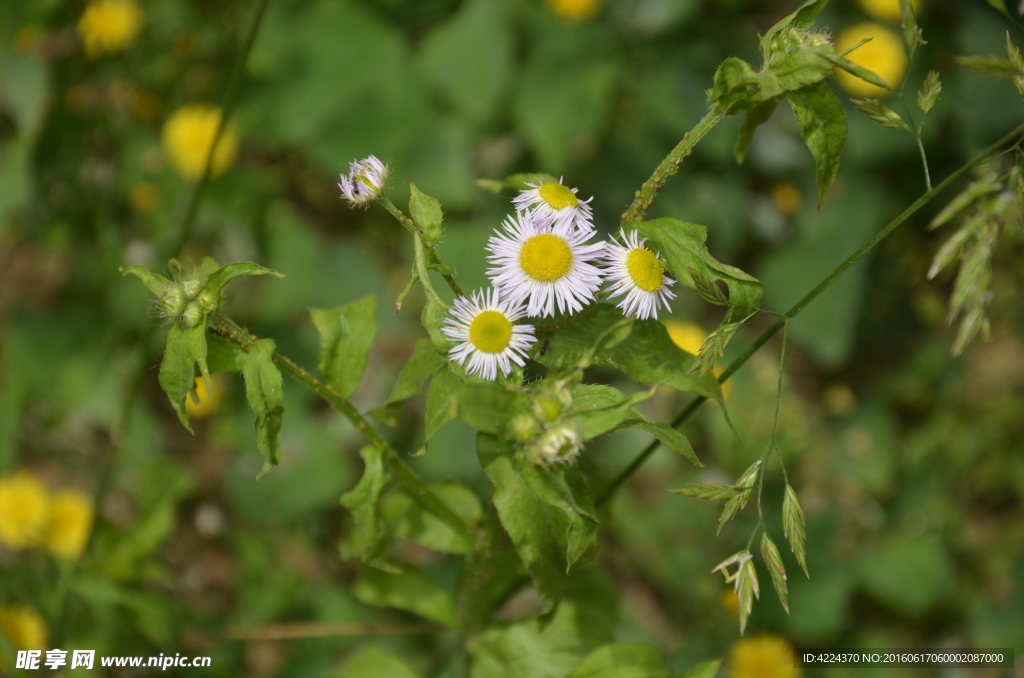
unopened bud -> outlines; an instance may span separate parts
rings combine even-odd
[[[200,291],[202,287],[200,281],[193,279],[182,281],[181,286],[187,299],[190,300],[194,299]]]
[[[184,293],[179,285],[171,285],[164,293],[159,302],[159,307],[160,313],[169,318],[174,318],[181,314],[185,307],[186,300]]]
[[[514,417],[509,424],[510,434],[513,439],[518,442],[526,442],[534,439],[538,437],[542,430],[540,424],[536,418],[530,414],[522,413]]]
[[[204,290],[197,296],[197,301],[204,311],[205,310],[208,314],[216,311],[219,305],[218,302],[217,295],[208,290]]]
[[[202,321],[204,314],[203,310],[197,302],[191,302],[186,307],[180,318],[181,324],[188,328],[193,328],[200,324]]]

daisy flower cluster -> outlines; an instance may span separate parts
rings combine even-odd
[[[566,186],[560,182],[530,184],[513,199],[515,214],[507,218],[487,243],[491,290],[473,295],[472,300],[459,299],[443,332],[457,344],[449,356],[472,373],[493,381],[499,370],[506,376],[511,370],[512,361],[521,366],[526,352],[535,341],[533,325],[512,324],[523,317],[548,317],[557,314],[576,314],[595,301],[598,290],[608,281],[611,297],[625,297],[618,305],[626,314],[643,319],[657,316],[660,305],[668,309],[668,301],[675,296],[667,287],[675,283],[663,270],[657,254],[648,249],[634,230],[607,241],[590,242],[595,234],[591,198],[582,201],[577,195],[578,189]]]

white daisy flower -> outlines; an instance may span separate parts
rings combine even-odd
[[[367,158],[350,163],[350,174],[340,174],[340,181],[338,185],[346,199],[355,206],[361,206],[379,198],[383,193],[389,173],[389,166],[372,155]]]
[[[488,241],[489,261],[496,266],[487,270],[492,282],[511,302],[518,304],[528,299],[527,314],[531,316],[554,316],[556,306],[561,313],[575,313],[591,302],[602,281],[602,270],[590,262],[599,258],[606,243],[584,244],[592,235],[593,231],[583,231],[566,224],[551,224],[531,212],[519,212],[503,222],[504,232],[497,231]]]
[[[657,318],[659,304],[669,310],[669,300],[677,296],[667,288],[676,282],[666,275],[657,255],[644,245],[648,238],[639,239],[636,230],[627,235],[624,230],[620,230],[621,245],[614,237],[607,243],[604,256],[606,264],[605,273],[612,284],[608,291],[612,297],[627,295],[617,306],[628,316],[635,316],[641,319]]]
[[[532,451],[537,461],[548,464],[557,463],[570,463],[579,455],[583,448],[583,442],[581,433],[578,427],[571,424],[562,424],[546,431],[537,442]]]
[[[516,211],[531,211],[549,220],[555,225],[565,226],[570,225],[584,231],[590,232],[594,231],[592,209],[589,204],[594,198],[582,202],[576,195],[578,188],[570,188],[562,184],[560,178],[559,183],[526,184],[531,189],[523,190],[513,201]]]
[[[524,359],[529,347],[536,341],[533,325],[514,325],[513,323],[525,315],[522,305],[502,298],[498,290],[491,288],[486,291],[475,291],[470,299],[463,297],[456,298],[450,316],[441,330],[450,339],[460,343],[449,351],[450,358],[466,368],[469,374],[477,374],[488,380],[496,380],[498,368],[503,375],[508,375],[512,369],[511,362],[524,366]]]

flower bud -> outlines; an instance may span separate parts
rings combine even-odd
[[[539,393],[534,397],[533,408],[535,416],[543,423],[550,424],[558,419],[572,407],[573,401],[571,390],[563,383],[559,382],[552,387]]]
[[[187,299],[190,300],[194,299],[200,291],[202,287],[200,281],[193,279],[182,281],[181,287]]]
[[[533,463],[551,464],[556,463],[570,463],[582,452],[583,444],[581,431],[574,421],[567,424],[560,425],[546,431],[536,444],[530,446],[527,451],[527,455]]]
[[[208,314],[216,311],[219,305],[216,294],[208,290],[204,290],[197,296],[197,301],[204,311],[205,310]]]
[[[197,302],[190,302],[186,307],[180,318],[180,321],[182,325],[188,328],[193,328],[197,326],[202,322],[204,315],[203,310]]]
[[[168,287],[158,302],[160,313],[169,318],[173,318],[179,316],[183,311],[187,301],[180,285],[175,284]]]
[[[526,442],[534,439],[538,437],[542,430],[540,424],[536,418],[530,414],[522,413],[514,417],[509,424],[509,429],[511,437],[518,442]]]

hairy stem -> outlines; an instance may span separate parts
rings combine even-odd
[[[644,182],[636,193],[635,199],[622,216],[622,222],[638,221],[642,220],[657,194],[669,177],[675,174],[684,158],[690,154],[694,146],[719,122],[727,115],[728,109],[715,106],[696,125],[658,165],[648,180]]]
[[[723,384],[762,347],[847,270],[876,245],[949,186],[973,168],[1000,153],[1006,145],[1024,133],[1024,123],[990,146],[951,174],[939,184],[922,195],[860,248],[850,256],[792,307],[785,315],[774,323],[739,356],[730,363],[717,379]],[[659,446],[660,442],[656,441],[649,445],[601,492],[596,501],[596,505],[600,506],[607,502],[622,485],[640,468]],[[672,427],[677,428],[690,418],[706,401],[706,397],[701,396],[692,401],[672,422]]]
[[[286,356],[276,351],[272,358],[278,368],[314,392],[340,412],[369,443],[385,452],[385,457],[389,467],[398,477],[415,499],[451,527],[470,545],[476,544],[474,534],[462,519],[456,514],[427,487],[405,463],[394,449],[384,440],[361,414],[331,386],[313,375]],[[245,348],[255,345],[257,338],[220,311],[211,317],[210,331],[233,341]]]
[[[419,240],[429,259],[440,267],[446,267],[435,249],[434,245],[428,245],[422,241],[423,234],[413,220],[404,214],[386,195],[378,200],[392,216],[404,226],[413,236]],[[440,270],[438,271],[456,296],[465,296],[456,280],[451,273]],[[424,271],[420,277],[426,287],[429,283]]]

